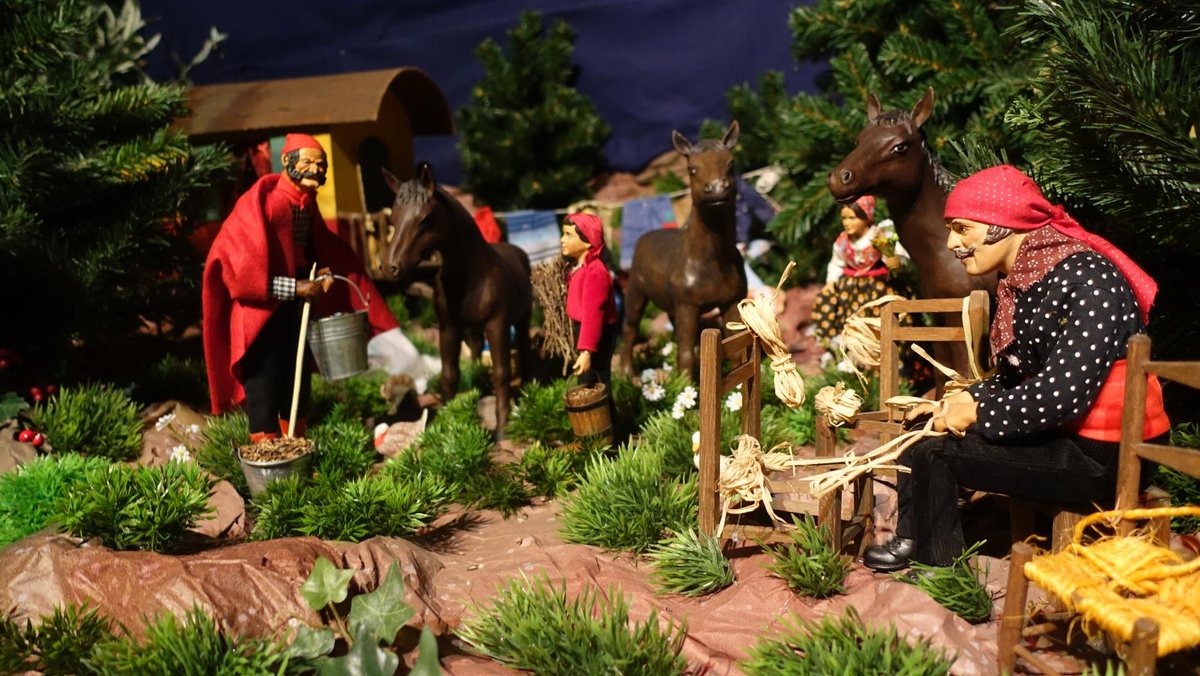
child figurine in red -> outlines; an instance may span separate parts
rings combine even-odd
[[[573,366],[573,372],[583,384],[590,385],[599,382],[610,388],[612,358],[618,326],[613,279],[609,266],[604,259],[607,253],[602,224],[598,217],[590,214],[577,213],[568,215],[564,221],[561,242],[562,254],[576,263],[568,273],[567,314],[572,324],[575,346],[579,354]]]
[[[220,414],[244,402],[253,442],[287,435],[303,301],[313,301],[313,319],[339,312],[353,312],[349,285],[332,286],[331,272],[350,278],[370,298],[369,321],[374,334],[399,326],[366,273],[357,254],[326,226],[316,205],[316,190],[324,183],[328,166],[325,151],[313,137],[305,134],[288,134],[282,154],[284,173],[263,176],[239,199],[214,241],[203,274],[203,338],[213,414]],[[310,386],[307,359],[301,380],[298,417],[292,436],[302,436]],[[310,270],[315,263],[320,270],[320,278],[310,282]]]
[[[841,220],[843,231],[834,242],[832,256],[828,265],[826,283],[816,299],[811,321],[818,341],[828,348],[834,346],[846,319],[862,305],[883,296],[896,293],[887,282],[890,273],[901,266],[909,255],[898,242],[890,220],[875,224],[875,197],[863,195],[856,202],[841,207]]]

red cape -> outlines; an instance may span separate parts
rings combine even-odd
[[[295,275],[292,235],[289,227],[269,233],[264,217],[265,200],[280,179],[279,173],[262,177],[238,201],[216,236],[206,262],[203,278],[203,339],[213,415],[220,414],[244,402],[239,361],[282,301],[269,298],[270,277]],[[325,227],[319,213],[311,233],[319,264],[354,281],[369,298],[369,320],[373,335],[399,326],[374,285],[366,274],[359,256],[343,241]],[[310,319],[361,309],[357,294],[345,283],[336,280],[329,293],[313,304]]]

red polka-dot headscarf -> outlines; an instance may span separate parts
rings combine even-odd
[[[1033,180],[1013,166],[1001,165],[983,170],[959,182],[947,198],[944,216],[946,220],[960,218],[1025,232],[1038,230],[1048,225],[1061,235],[1084,244],[1090,249],[1106,257],[1120,270],[1128,282],[1141,312],[1143,322],[1148,322],[1149,313],[1157,291],[1157,285],[1153,279],[1122,251],[1105,239],[1086,230],[1060,206],[1049,203]]]
[[[857,199],[855,203],[865,213],[867,220],[873,223],[875,222],[876,201],[875,197],[870,195],[865,195]]]

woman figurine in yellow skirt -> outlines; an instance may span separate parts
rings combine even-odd
[[[859,306],[885,295],[896,293],[888,283],[888,275],[908,260],[908,254],[898,242],[890,219],[874,224],[875,197],[865,196],[841,208],[841,220],[844,231],[836,239],[827,271],[826,283],[816,300],[811,322],[818,340],[825,348],[835,347],[845,321]]]

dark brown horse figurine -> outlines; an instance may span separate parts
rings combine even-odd
[[[867,102],[868,123],[856,138],[856,148],[833,169],[828,178],[828,188],[839,203],[851,203],[863,195],[872,195],[885,199],[896,226],[898,237],[918,270],[920,296],[924,298],[965,297],[974,289],[984,289],[994,296],[997,280],[995,273],[978,277],[970,276],[946,245],[948,236],[943,215],[951,180],[949,175],[928,149],[921,128],[933,111],[934,91],[930,87],[911,112],[902,110],[883,111],[876,95],[871,93]],[[948,343],[935,343],[936,357],[966,376],[970,376],[965,347]]]
[[[530,353],[529,327],[532,297],[529,259],[524,251],[508,243],[489,244],[483,238],[473,218],[459,202],[436,184],[430,167],[422,162],[418,169],[418,178],[403,183],[384,169],[385,181],[396,194],[392,209],[393,233],[384,258],[384,271],[392,279],[404,282],[410,279],[421,261],[435,251],[441,254],[442,263],[434,284],[434,303],[439,325],[439,345],[442,364],[441,395],[447,402],[457,392],[460,376],[459,357],[463,340],[468,334],[481,332],[489,340],[493,356],[492,376],[497,406],[497,436],[502,438],[510,405],[510,327],[514,327],[521,371],[528,370]]]
[[[700,315],[717,307],[723,316],[746,295],[747,287],[743,259],[736,245],[735,217],[736,185],[731,150],[736,144],[739,132],[738,123],[734,120],[722,140],[704,139],[693,145],[679,132],[673,132],[673,145],[687,160],[693,208],[690,218],[682,228],[658,230],[646,234],[637,241],[625,294],[625,316],[622,368],[628,373],[632,368],[632,353],[641,317],[649,300],[667,312],[674,326],[678,351],[679,371],[691,376],[695,359],[694,349],[698,342]]]

